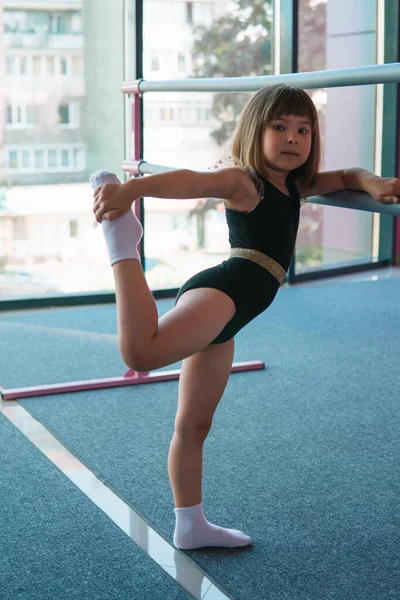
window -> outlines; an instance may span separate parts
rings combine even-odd
[[[186,19],[188,24],[192,24],[193,22],[193,3],[191,2],[186,2]]]
[[[80,169],[84,170],[83,157],[83,153],[82,149],[78,149],[74,148],[73,151],[73,164],[74,168],[78,170]]]
[[[30,75],[51,77],[60,75],[65,76],[71,75],[75,77],[82,76],[82,60],[80,56],[66,57],[61,57],[57,55],[50,55],[44,54],[40,55],[39,54],[27,56],[14,56],[10,55],[6,57],[6,74],[11,76],[25,76]]]
[[[72,147],[46,148],[37,148],[7,149],[8,163],[8,169],[14,172],[27,173],[31,173],[38,172],[45,173],[53,171],[59,172],[72,171],[83,171],[86,166],[85,155],[86,157],[85,149],[81,147]]]
[[[79,125],[78,118],[78,114],[79,114],[78,110],[79,106],[76,102],[71,102],[64,104],[60,104],[58,109],[59,119],[59,126],[63,128],[68,127],[76,127]]]
[[[79,56],[73,56],[71,59],[71,67],[72,75],[75,77],[81,76],[82,74],[81,59]]]
[[[15,57],[13,56],[7,56],[6,59],[6,74],[9,75],[15,75],[16,73],[16,64]]]
[[[20,75],[27,75],[28,71],[28,61],[27,57],[22,57],[21,55],[20,60]]]
[[[34,106],[27,106],[25,107],[26,119],[26,123],[29,125],[33,125],[35,122],[35,113],[36,107]]]
[[[185,54],[181,52],[178,52],[178,71],[184,73],[185,73],[186,69],[186,65]]]
[[[57,151],[55,150],[49,150],[48,153],[48,167],[51,168],[56,168],[57,166]]]
[[[22,168],[27,169],[29,169],[31,166],[31,153],[28,151],[22,151]]]
[[[177,0],[172,1],[144,0],[144,78],[149,79],[170,79],[202,77],[212,77],[215,72],[215,64],[219,63],[219,77],[242,77],[244,59],[247,71],[255,75],[272,74],[274,30],[274,6],[280,4],[271,2],[214,2],[210,0]],[[145,161],[185,168],[204,169],[223,153],[234,130],[240,110],[250,95],[245,93],[181,92],[161,92],[144,94],[144,133]],[[229,246],[223,211],[213,207],[197,208],[197,199],[190,207],[171,204],[169,216],[156,210],[151,200],[144,199],[147,228],[145,251],[148,258],[146,277],[151,289],[179,286],[192,273],[184,267],[188,253],[195,250],[199,263],[192,269],[206,268],[218,262],[218,255],[223,256]],[[233,43],[224,45],[224,61],[219,61],[221,49],[221,30],[225,40],[234,40],[240,31],[240,39],[247,56],[238,57]],[[185,227],[174,229],[173,217],[190,215]],[[156,49],[160,54],[160,73],[153,71],[151,57]],[[170,13],[161,17],[163,3]],[[205,29],[194,32],[193,26],[203,25]],[[168,266],[162,263],[165,256],[169,258]],[[157,266],[152,268],[153,259],[159,260]],[[181,14],[180,19],[176,18],[175,7]]]
[[[159,71],[160,69],[160,52],[157,50],[152,50],[151,53],[151,70],[154,71]]]
[[[47,56],[46,59],[46,74],[49,76],[53,76],[55,72],[54,56]]]
[[[43,150],[35,150],[34,153],[34,163],[35,169],[40,169],[44,167],[44,154]]]
[[[70,236],[71,238],[79,236],[78,235],[78,222],[75,220],[70,220],[69,223],[69,230]]]
[[[196,2],[193,6],[193,21],[196,25],[200,25],[208,27],[212,25],[213,18],[212,3],[200,3]]]
[[[49,28],[50,13],[45,10],[38,10],[35,6],[34,10],[13,10],[5,9],[3,17],[6,32],[29,34],[33,34],[47,32]],[[13,4],[25,4],[20,2],[19,2]],[[7,2],[8,5],[13,3]],[[37,6],[40,3],[36,3]],[[41,3],[43,5],[46,3]]]
[[[154,24],[170,25],[171,24],[178,25],[186,23],[186,4],[184,1],[176,2],[178,1],[168,2],[164,0],[159,1],[151,0],[144,3],[145,17],[145,21]]]
[[[41,75],[41,56],[33,56],[32,59],[32,71],[34,76],[38,76]]]
[[[377,2],[372,0],[361,24],[356,13],[349,9],[344,20],[343,12],[335,1],[298,0],[298,72],[347,68],[350,55],[352,67],[374,64],[376,60]],[[350,86],[338,88],[314,89],[309,92],[319,112],[321,138],[322,160],[321,169],[329,171],[343,168],[347,164],[355,164],[369,170],[374,171],[375,147],[376,90],[374,86]],[[373,257],[373,213],[353,210],[341,210],[335,207],[311,204],[302,207],[302,217],[296,244],[295,267],[296,274],[370,261]],[[347,132],[347,144],[341,144],[337,134],[339,127]]]
[[[26,222],[24,217],[18,216],[12,219],[13,226],[13,240],[16,241],[21,240],[25,240],[27,239],[26,228]]]
[[[67,104],[63,104],[58,107],[59,118],[59,123],[63,125],[71,123],[70,122],[69,105]]]
[[[34,111],[35,107],[31,106],[12,105],[8,104],[7,107],[6,116],[6,120],[7,128],[27,128],[31,127],[34,123]]]
[[[65,16],[63,15],[54,15],[52,19],[52,32],[55,33],[63,33],[61,34],[67,33],[67,21]]]
[[[183,100],[181,101],[169,101],[167,107],[165,102],[154,102],[154,104],[145,104],[145,122],[160,123],[167,121],[175,121],[178,126],[193,125],[208,125],[211,117],[210,101],[199,101]]]
[[[69,151],[66,149],[62,149],[61,152],[61,166],[64,167],[68,167],[69,165]]]
[[[71,19],[70,28],[71,26],[71,32],[75,34],[84,32],[83,31],[83,22],[81,14],[77,12],[77,13],[72,14]]]
[[[19,33],[20,32],[26,30],[26,13],[21,11],[17,11],[5,10],[3,14],[4,28],[5,32]]]
[[[10,169],[16,169],[17,167],[18,160],[17,153],[16,151],[9,151],[8,156],[8,164]]]

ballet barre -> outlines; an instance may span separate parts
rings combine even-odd
[[[43,385],[38,386],[7,389],[0,388],[1,395],[4,400],[13,400],[31,397],[90,390],[160,382],[179,378],[180,370],[145,372],[136,372],[129,369],[122,377],[118,377]],[[308,198],[309,203],[388,214],[395,216],[400,216],[400,205],[380,203],[364,192],[342,191]],[[174,168],[150,164],[143,161],[126,160],[123,167],[125,171],[133,175],[138,175],[166,171]],[[234,363],[230,372],[238,372],[265,369],[265,364],[258,360]]]

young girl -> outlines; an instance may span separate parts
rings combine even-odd
[[[212,172],[200,172],[184,169],[130,180],[122,185],[115,175],[101,170],[90,177],[95,190],[94,213],[97,221],[102,224],[115,276],[119,348],[126,365],[135,371],[148,371],[183,360],[179,386],[178,410],[168,460],[168,470],[176,508],[175,546],[186,550],[209,546],[232,547],[251,545],[251,538],[239,531],[215,526],[205,519],[202,504],[202,447],[212,424],[213,416],[226,386],[233,361],[235,333],[270,305],[283,282],[292,258],[298,228],[301,198],[346,189],[365,191],[381,202],[398,202],[400,180],[382,179],[367,171],[358,168],[319,173],[320,141],[316,109],[308,94],[303,90],[279,84],[262,89],[253,96],[242,112],[231,148],[231,155],[219,161]],[[131,208],[134,199],[148,196],[160,198],[188,198],[217,197],[224,201],[232,251],[227,260],[192,277],[179,291],[175,307],[159,319],[155,302],[145,280],[136,247],[142,235],[142,228]]]

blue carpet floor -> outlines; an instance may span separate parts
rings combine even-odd
[[[118,349],[115,305],[96,305],[98,306],[46,309],[27,311],[6,312],[0,313],[0,338],[6,342],[0,345],[0,386],[4,389],[113,377],[123,376],[127,369],[120,357]],[[160,315],[174,306],[173,300],[164,300],[159,303]],[[21,349],[35,349],[25,355]],[[178,364],[167,368],[178,368]],[[45,351],[36,351],[40,347]]]
[[[140,549],[12,424],[0,413],[0,562],[0,600],[123,600],[166,599],[187,600],[191,597]]]
[[[261,359],[267,363],[266,371],[232,374],[204,450],[204,503],[207,517],[218,524],[241,529],[254,538],[254,547],[242,550],[207,549],[186,554],[233,599],[244,600],[400,600],[400,501],[399,397],[400,375],[397,364],[400,336],[398,313],[399,280],[282,289],[270,309],[237,335],[235,360]],[[132,506],[167,539],[171,540],[174,522],[172,497],[167,476],[166,464],[176,407],[177,381],[159,384],[59,395],[21,401],[22,405],[60,439],[71,451]],[[58,340],[64,351],[73,352],[69,336],[59,333]],[[46,365],[48,357],[45,344],[41,343],[35,350]]]

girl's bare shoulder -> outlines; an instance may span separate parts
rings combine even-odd
[[[264,185],[262,180],[250,165],[245,165],[236,157],[229,154],[225,154],[208,169],[212,172],[220,169],[237,168],[247,175],[242,181],[242,185],[238,192],[237,197],[232,199],[224,199],[223,201],[226,207],[232,210],[242,212],[251,212],[264,197]]]

